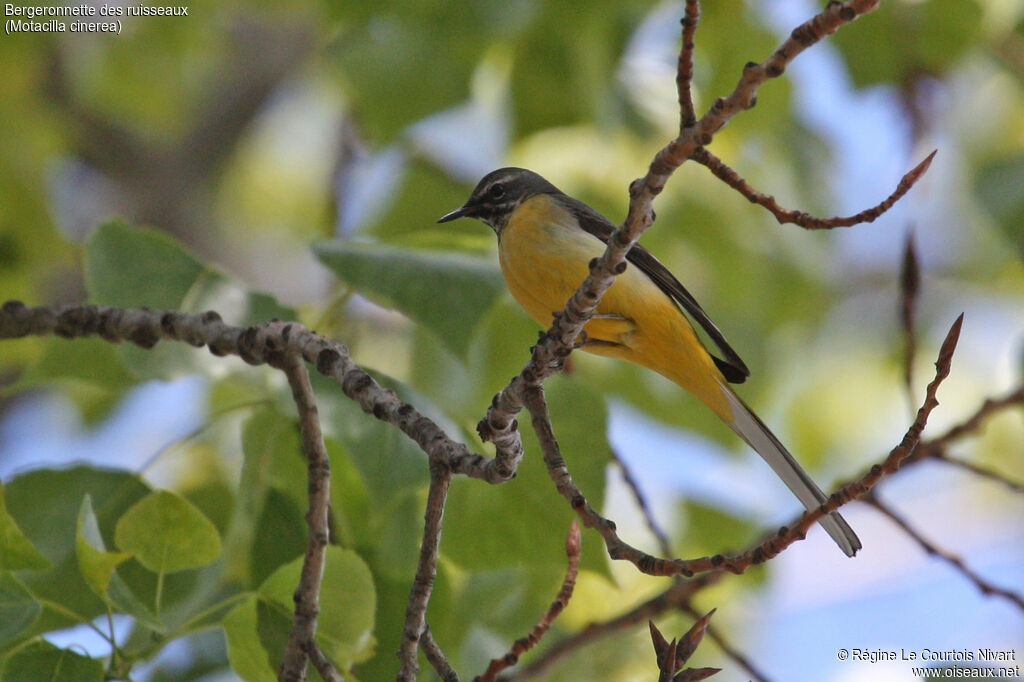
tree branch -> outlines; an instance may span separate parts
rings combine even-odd
[[[309,531],[306,551],[299,584],[294,594],[295,610],[293,625],[279,671],[279,681],[284,682],[301,682],[305,679],[306,667],[310,651],[317,647],[315,638],[319,608],[318,600],[326,558],[326,549],[329,543],[330,462],[323,439],[316,400],[305,364],[297,352],[290,351],[272,359],[271,363],[286,374],[299,415],[303,451],[308,461],[308,479],[309,509],[306,515]],[[330,670],[334,667],[324,657],[317,670]],[[335,670],[334,677],[340,677]]]
[[[353,361],[344,345],[311,332],[300,324],[275,321],[243,329],[224,323],[217,312],[190,314],[177,311],[152,311],[145,309],[123,309],[104,306],[76,305],[30,308],[18,301],[7,301],[0,309],[0,338],[54,335],[71,338],[97,335],[113,343],[128,341],[148,349],[161,340],[181,341],[197,347],[206,346],[216,356],[235,355],[254,365],[266,362],[269,353],[295,351],[342,387],[344,393],[369,414],[400,429],[430,456],[442,459],[453,472],[495,484],[510,480],[516,473],[506,462],[471,453],[466,446],[450,439],[440,427],[390,390],[383,387]]]
[[[698,147],[693,153],[693,160],[705,166],[716,176],[750,201],[764,207],[775,217],[779,224],[794,224],[809,230],[819,230],[853,226],[874,221],[888,210],[909,191],[928,169],[937,151],[934,151],[910,171],[904,175],[894,191],[883,202],[849,217],[818,218],[805,212],[782,208],[773,196],[763,194],[755,189],[736,172],[704,147]]]
[[[1008,600],[1015,604],[1019,609],[1024,610],[1024,596],[1003,588],[996,586],[982,578],[965,564],[961,558],[940,548],[925,538],[904,519],[898,515],[893,509],[879,500],[876,495],[872,494],[865,497],[865,501],[892,521],[905,533],[910,537],[927,553],[944,561],[952,566],[983,593],[988,596],[998,596]]]
[[[435,581],[445,504],[452,475],[442,458],[431,456],[430,463],[431,478],[426,507],[423,540],[421,546],[419,563],[412,587],[407,608],[402,640],[398,654],[401,666],[397,679],[401,682],[415,682],[419,672],[418,653],[421,638],[426,627],[426,611]]]
[[[678,609],[688,602],[697,592],[719,582],[725,574],[716,571],[699,576],[691,580],[674,581],[671,587],[663,592],[617,617],[604,622],[588,624],[582,631],[555,643],[537,659],[503,679],[507,682],[518,680],[534,679],[542,675],[566,655],[606,637],[643,624],[670,610]]]
[[[581,558],[581,535],[578,523],[574,520],[566,539],[566,551],[568,562],[565,578],[555,599],[537,624],[527,636],[516,641],[510,651],[501,658],[492,659],[486,670],[482,675],[475,678],[473,682],[494,682],[496,676],[504,670],[515,665],[521,656],[539,643],[554,621],[568,605],[574,590]]]
[[[681,21],[682,29],[682,44],[678,61],[676,81],[680,107],[680,135],[687,128],[692,127],[696,122],[696,116],[691,87],[693,74],[693,57],[695,45],[695,36],[700,16],[700,5],[699,0],[686,0],[684,16]]]
[[[429,625],[425,625],[420,640],[420,647],[427,659],[435,669],[443,682],[459,682],[459,677],[433,637]]]

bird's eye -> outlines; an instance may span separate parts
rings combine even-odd
[[[506,193],[504,186],[500,183],[496,183],[489,188],[488,192],[488,196],[492,199],[500,199],[504,197]]]

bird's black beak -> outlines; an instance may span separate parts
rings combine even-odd
[[[465,205],[443,216],[437,220],[437,223],[445,223],[462,217],[466,217],[470,215],[471,209],[466,205]]]

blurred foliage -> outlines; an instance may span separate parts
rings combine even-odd
[[[291,4],[240,0],[191,7],[188,19],[125,19],[122,36],[14,34],[0,42],[5,87],[0,90],[0,298],[218,312],[233,325],[294,318],[342,340],[374,376],[477,451],[487,451],[473,429],[493,395],[526,363],[537,329],[503,291],[490,229],[468,220],[438,226],[435,219],[463,203],[477,177],[499,161],[532,168],[617,221],[624,215],[628,184],[679,126],[674,78],[681,4],[636,0],[476,0],[460,3],[312,0]],[[910,211],[840,235],[783,229],[700,168],[682,167],[657,202],[658,222],[642,241],[679,275],[754,370],[743,394],[821,476],[846,475],[874,459],[906,423],[898,384],[895,265],[906,221],[917,223],[925,271],[921,364],[927,370],[931,328],[964,308],[985,327],[966,340],[957,361],[969,369],[942,405],[958,416],[1020,378],[1024,237],[1024,16],[1000,0],[885,0],[880,8],[813,49],[839,58],[831,94],[847,84],[881,99],[908,124],[906,146],[940,146],[935,168],[905,201]],[[188,661],[160,661],[151,679],[184,679],[230,668],[245,679],[274,679],[292,608],[290,592],[304,547],[305,468],[289,394],[273,372],[169,342],[147,350],[94,340],[34,339],[3,343],[0,362],[0,416],[23,395],[47,389],[67,396],[89,426],[100,424],[144,381],[204,376],[209,419],[174,455],[173,475],[154,476],[145,451],[130,471],[75,460],[6,473],[0,493],[0,650],[2,679],[92,679],[153,660],[175,639],[188,643]],[[418,548],[428,474],[424,454],[397,430],[368,417],[330,381],[314,376],[332,467],[332,529],[320,642],[351,679],[391,679]],[[440,569],[427,619],[460,673],[478,670],[536,623],[563,579],[565,535],[573,514],[550,483],[531,430],[523,429],[528,454],[517,479],[500,487],[456,479],[448,506]],[[756,186],[790,206],[830,215],[852,198],[858,209],[879,201],[836,175],[841,144],[797,106],[809,86],[781,77],[762,88],[757,108],[740,116],[715,139],[714,150]],[[609,396],[666,424],[706,435],[716,455],[739,449],[735,438],[705,408],[659,377],[633,366],[574,355],[568,372],[547,384],[554,425],[574,478],[597,508],[607,501]],[[767,58],[783,36],[773,0],[706,2],[697,38],[695,88],[698,109],[732,90],[745,62]],[[623,613],[665,585],[609,564],[596,533],[586,533],[579,593],[550,638]],[[727,506],[685,501],[672,505],[680,554],[706,554],[744,547],[764,525]],[[624,632],[559,662],[548,680],[649,678],[653,668],[646,632]],[[976,448],[978,457],[1011,471],[1024,470],[1021,420],[1011,414],[994,422]],[[53,645],[39,637],[77,624],[109,637],[108,613],[130,619],[116,653]],[[863,140],[894,186],[907,159]],[[160,555],[174,533],[188,539],[170,565]],[[615,446],[647,453],[642,435]],[[731,583],[720,603],[731,603],[742,589]]]

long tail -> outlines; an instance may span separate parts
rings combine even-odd
[[[828,500],[826,496],[777,438],[746,404],[727,386],[723,384],[722,388],[728,399],[734,418],[728,425],[762,457],[808,510],[816,509]],[[863,545],[846,521],[836,511],[818,521],[847,556],[853,556]]]

